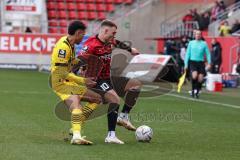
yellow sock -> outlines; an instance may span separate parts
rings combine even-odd
[[[81,119],[82,123],[87,120],[93,111],[97,108],[98,104],[96,103],[87,103],[83,108],[83,113]]]
[[[81,130],[81,123],[82,125],[81,118],[82,113],[81,109],[74,109],[72,110],[71,119],[72,129],[73,133],[77,133],[79,132],[80,134]]]

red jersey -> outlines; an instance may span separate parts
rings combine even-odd
[[[80,56],[86,54],[94,55],[98,57],[103,61],[103,64],[102,69],[100,72],[98,79],[109,79],[110,77],[110,71],[111,55],[113,47],[112,48],[113,44],[111,43],[105,43],[100,40],[97,35],[92,37],[91,37],[84,43],[83,47],[78,55]]]

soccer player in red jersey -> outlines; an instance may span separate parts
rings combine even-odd
[[[127,50],[129,52],[133,55],[137,55],[139,54],[138,50],[129,46],[124,45],[121,41],[114,39],[117,32],[117,25],[109,20],[104,20],[101,24],[100,29],[98,34],[94,36],[89,38],[85,43],[83,47],[78,56],[80,57],[86,55],[94,55],[98,57],[98,58],[102,60],[103,64],[101,71],[100,71],[96,81],[97,82],[96,89],[103,92],[105,100],[109,103],[108,116],[107,114],[108,120],[108,134],[105,140],[106,143],[111,143],[124,144],[124,142],[120,140],[116,137],[115,130],[117,124],[124,127],[129,130],[135,131],[137,129],[130,123],[128,115],[130,111],[135,104],[140,92],[141,82],[135,79],[129,79],[125,77],[114,76],[110,75],[110,71],[111,67],[110,65],[111,61],[111,56],[113,48],[114,47]],[[124,97],[125,95],[125,103],[123,107],[122,111],[118,116],[118,112],[120,104],[120,100],[119,96]]]

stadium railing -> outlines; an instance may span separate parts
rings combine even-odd
[[[161,24],[160,29],[160,36],[166,38],[174,38],[184,36],[192,37],[193,31],[194,30],[199,28],[198,22],[194,21],[184,22],[178,21],[180,22],[165,23]]]

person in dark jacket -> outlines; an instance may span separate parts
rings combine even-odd
[[[215,73],[218,74],[219,72],[222,61],[222,48],[220,43],[214,38],[213,38],[211,42],[212,46],[211,53],[211,58],[212,64],[211,73]]]
[[[240,30],[240,23],[238,19],[237,18],[232,26],[231,30],[231,34],[232,33],[236,32]]]
[[[204,12],[206,13],[203,13],[200,19],[200,23],[199,24],[200,30],[207,30],[208,28],[209,23],[210,25],[210,16],[208,12]]]

